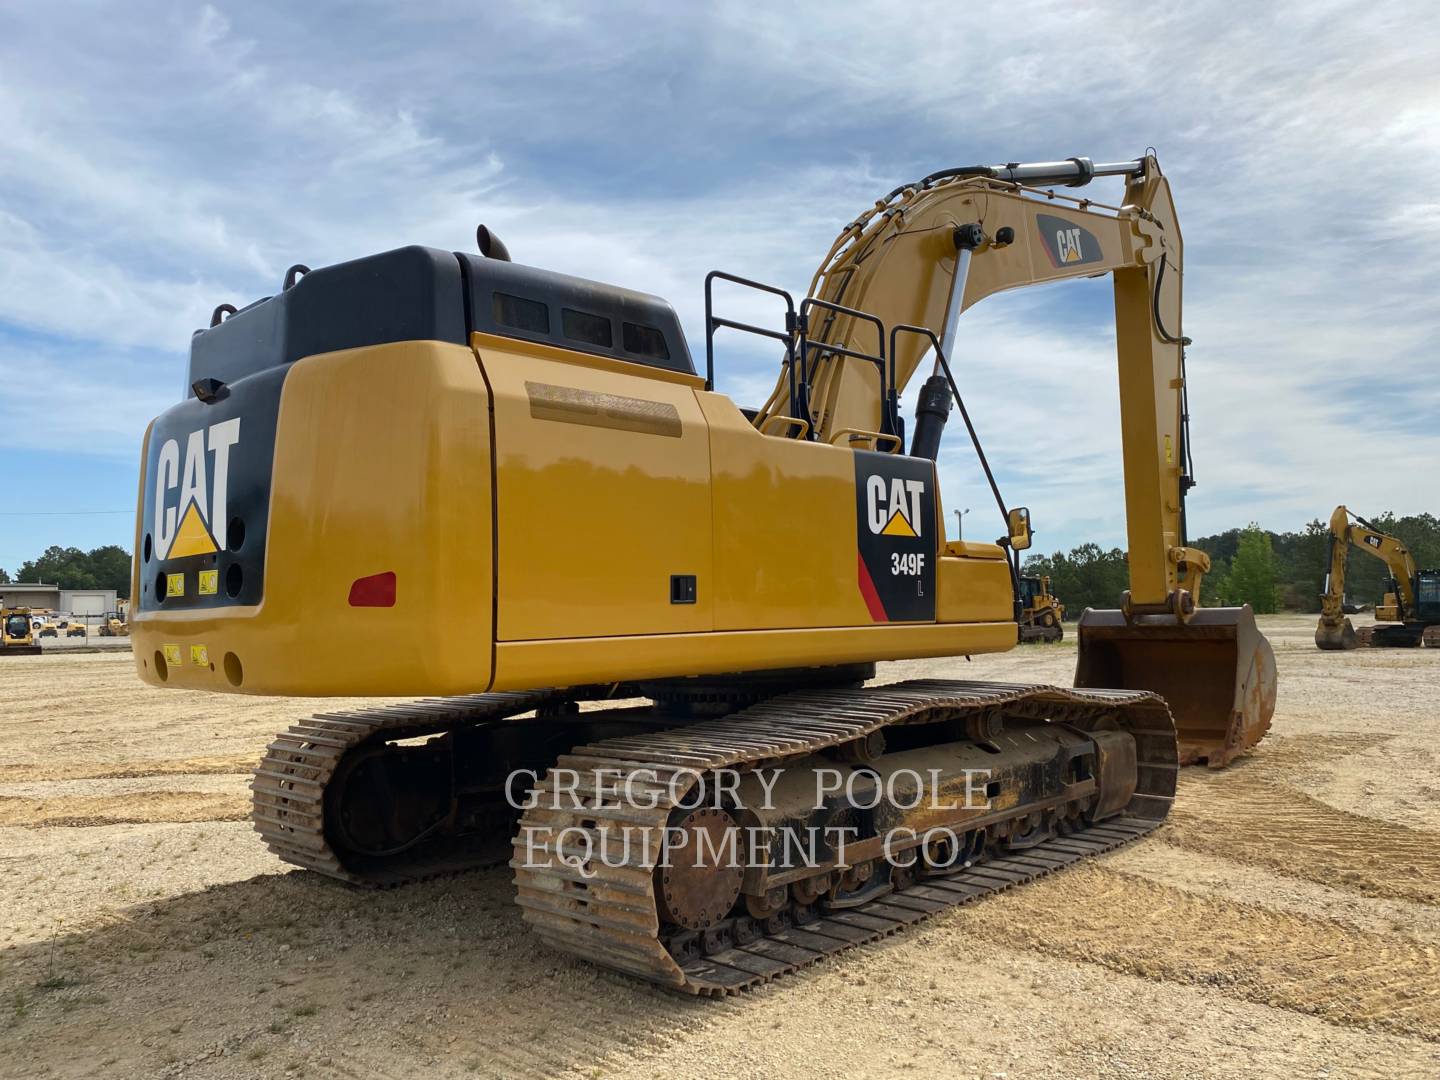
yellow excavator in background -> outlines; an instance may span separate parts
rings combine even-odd
[[[38,655],[42,650],[35,640],[30,607],[6,607],[0,597],[0,656]]]
[[[950,169],[896,189],[841,232],[806,298],[717,271],[706,279],[706,369],[697,374],[674,311],[661,299],[518,264],[482,225],[479,256],[410,247],[313,271],[292,266],[278,294],[239,310],[223,304],[191,341],[190,394],[151,423],[142,452],[131,626],[138,674],[153,685],[274,695],[432,695],[412,705],[343,710],[301,720],[271,743],[253,781],[255,828],[282,859],[355,884],[379,887],[509,860],[524,916],[546,942],[618,970],[701,995],[737,991],[1145,834],[1169,812],[1180,758],[1222,764],[1263,735],[1274,707],[1274,659],[1248,608],[1201,610],[1198,587],[1209,560],[1186,543],[1183,505],[1189,481],[1180,308],[1182,245],[1167,182],[1153,155],[1107,166],[1086,160]],[[1006,651],[1018,643],[1018,554],[1030,545],[1029,512],[1002,499],[952,370],[961,310],[1002,289],[1109,273],[1114,279],[1131,585],[1118,611],[1085,613],[1075,688],[934,679],[871,686],[876,661]],[[935,460],[949,411],[960,410],[1005,531],[996,544],[946,539]],[[714,338],[718,330],[761,334],[785,356],[774,394],[753,411],[716,392]],[[758,289],[784,318],[769,327],[716,315],[715,290]],[[1118,207],[1042,189],[1122,177]],[[908,440],[898,396],[923,361],[931,364]]]
[[[1315,633],[1316,645],[1323,650],[1346,650],[1368,645],[1388,647],[1420,647],[1434,627],[1440,627],[1440,569],[1417,570],[1413,556],[1401,541],[1380,531],[1370,522],[1341,505],[1336,507],[1330,519],[1329,564],[1322,601],[1322,610]],[[1362,628],[1358,633],[1344,612],[1347,562],[1351,545],[1383,561],[1391,575],[1384,600],[1375,607],[1376,623],[1400,624]]]
[[[1064,605],[1050,591],[1050,578],[1046,576],[1022,575],[1019,580],[1021,604],[1019,619],[1020,643],[1055,642],[1063,639],[1063,627]]]

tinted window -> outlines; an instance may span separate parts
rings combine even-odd
[[[1433,604],[1440,604],[1440,574],[1423,574],[1418,577],[1417,603],[1426,605]]]
[[[660,360],[669,360],[670,354],[663,334],[658,328],[626,322],[622,322],[622,341],[624,350],[635,355]]]
[[[550,330],[549,311],[545,303],[508,294],[497,292],[493,294],[492,317],[497,324],[534,333],[548,334]]]
[[[562,326],[564,335],[570,339],[591,345],[608,348],[613,347],[613,338],[611,324],[608,318],[571,309],[562,308]]]

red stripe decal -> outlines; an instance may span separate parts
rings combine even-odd
[[[857,551],[858,569],[858,582],[860,591],[865,601],[872,620],[876,622],[889,622],[888,616],[863,557]]]

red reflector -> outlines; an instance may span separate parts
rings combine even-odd
[[[357,607],[393,607],[396,600],[396,574],[392,571],[356,579],[352,584],[349,594],[349,605]]]

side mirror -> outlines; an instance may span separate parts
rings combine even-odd
[[[1008,515],[1009,546],[1016,551],[1022,551],[1028,549],[1031,545],[1031,535],[1030,514],[1028,508],[1020,507],[1009,510]]]

